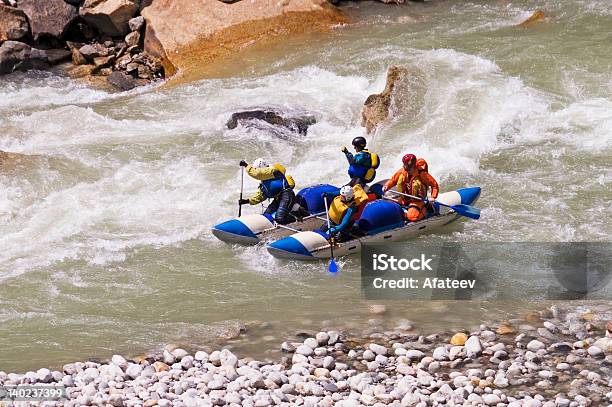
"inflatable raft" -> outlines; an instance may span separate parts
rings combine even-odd
[[[325,205],[323,199],[323,193],[338,193],[339,188],[328,184],[320,184],[300,190],[296,195],[297,202],[311,214],[300,221],[296,221],[286,225],[276,225],[273,216],[261,214],[254,214],[244,215],[215,225],[212,229],[213,235],[225,242],[246,245],[254,245],[262,241],[275,240],[301,230],[313,230],[321,227],[325,222]]]
[[[405,223],[402,209],[399,204],[386,200],[377,200],[368,204],[357,222],[359,229],[366,235],[334,245],[334,256],[342,256],[360,252],[362,243],[377,243],[407,240],[450,223],[461,217],[453,210],[439,204],[456,205],[460,204],[473,205],[480,196],[481,189],[477,186],[444,193],[439,195],[434,204],[437,214],[417,222]],[[272,243],[266,246],[269,253],[275,257],[284,259],[307,260],[328,259],[331,255],[330,245],[325,234],[318,231],[311,230],[299,232]]]

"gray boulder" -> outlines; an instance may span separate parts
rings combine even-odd
[[[128,90],[133,89],[136,85],[134,78],[122,72],[116,71],[107,77],[107,81],[111,84],[119,89],[124,90]]]
[[[234,113],[226,124],[229,129],[235,129],[239,124],[248,127],[257,127],[258,122],[265,122],[274,126],[279,126],[287,129],[294,133],[297,133],[301,135],[306,135],[309,126],[316,123],[316,119],[311,115],[301,116],[285,117],[279,112],[267,109],[260,110],[253,110]]]
[[[80,10],[81,17],[89,24],[93,26],[102,33],[114,37],[124,36],[130,31],[129,22],[136,13],[138,9],[137,1],[133,0],[86,0]]]
[[[14,40],[23,40],[29,33],[29,25],[25,13],[21,10],[0,3],[0,43],[5,41]]]
[[[33,38],[37,41],[44,37],[49,37],[62,38],[68,27],[77,16],[77,8],[67,3],[63,0],[19,0],[17,4],[19,9],[23,10],[29,20]]]
[[[29,45],[20,42],[12,41],[5,41],[0,48],[0,74],[5,74],[17,71],[24,71],[30,69],[43,69],[49,67],[49,60],[45,51],[30,47]]]
[[[128,24],[131,31],[141,31],[145,23],[144,17],[142,16],[138,16],[129,20]]]

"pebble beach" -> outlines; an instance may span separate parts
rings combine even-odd
[[[381,406],[415,407],[440,406],[555,407],[602,406],[612,404],[612,307],[606,303],[592,306],[554,305],[541,311],[532,313],[524,320],[493,322],[481,325],[477,330],[422,334],[407,321],[388,331],[358,335],[335,331],[321,331],[299,340],[287,340],[280,345],[284,355],[278,360],[259,361],[222,349],[209,352],[197,351],[192,354],[179,347],[168,345],[161,351],[133,359],[117,355],[101,363],[90,361],[65,364],[61,372],[44,368],[22,374],[0,372],[0,385],[38,384],[66,386],[65,400],[38,402],[4,402],[4,406],[34,405],[51,406],[256,406]]]

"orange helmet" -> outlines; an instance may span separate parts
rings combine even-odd
[[[416,166],[417,170],[427,172],[428,170],[428,165],[424,158],[418,158],[416,162]]]

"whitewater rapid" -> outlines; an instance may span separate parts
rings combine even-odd
[[[612,140],[612,75],[598,56],[587,62],[583,54],[560,56],[561,69],[549,62],[564,45],[564,37],[540,50],[547,58],[534,59],[535,41],[547,41],[546,25],[537,35],[516,33],[512,27],[533,9],[528,5],[515,5],[501,10],[496,6],[469,3],[466,7],[438,5],[456,24],[436,20],[434,10],[420,9],[417,18],[401,20],[386,8],[352,29],[341,29],[330,46],[284,51],[274,63],[264,63],[235,77],[203,80],[173,88],[151,86],[120,94],[109,94],[48,73],[13,74],[0,80],[0,149],[33,156],[0,177],[0,322],[35,342],[41,325],[50,339],[44,346],[87,349],[89,335],[73,337],[60,332],[85,324],[100,325],[97,334],[107,336],[121,326],[132,325],[126,332],[136,350],[177,338],[160,332],[185,321],[206,326],[231,318],[263,318],[261,313],[289,308],[288,317],[303,315],[287,292],[298,291],[323,314],[331,291],[347,304],[360,299],[347,280],[328,282],[320,265],[273,260],[261,247],[232,248],[216,240],[209,231],[213,225],[236,214],[240,176],[238,162],[262,157],[283,163],[300,187],[322,182],[340,184],[346,181],[346,163],[340,148],[365,131],[360,125],[362,105],[368,95],[382,91],[388,65],[417,67],[424,74],[414,85],[419,96],[408,115],[399,114],[368,138],[369,148],[382,156],[378,180],[391,175],[407,151],[428,159],[431,172],[446,190],[467,186],[481,186],[482,221],[453,226],[425,241],[606,241],[612,231],[608,217],[611,175],[609,163]],[[318,119],[305,137],[281,138],[260,129],[240,127],[230,131],[224,126],[233,112],[263,106],[274,107],[291,114],[309,113]],[[559,21],[593,9],[599,25],[610,20],[603,10],[576,1],[570,10],[547,2]],[[160,317],[139,311],[141,307],[159,309],[162,316],[153,339],[148,338],[150,325]],[[341,260],[352,280],[360,266],[358,259]],[[255,191],[256,181],[246,179],[246,191]],[[6,336],[0,343],[7,348],[14,337]],[[246,209],[246,213],[261,211],[260,206]],[[110,337],[103,346],[114,347]],[[189,317],[178,316],[187,308]],[[479,24],[469,19],[478,14]]]

